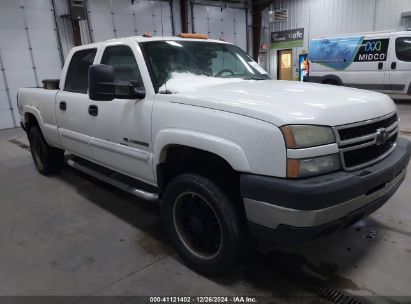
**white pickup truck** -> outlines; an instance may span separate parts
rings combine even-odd
[[[173,37],[130,37],[76,47],[69,54],[59,81],[45,81],[45,88],[23,88],[18,91],[18,105],[23,129],[27,132],[35,165],[42,174],[56,173],[67,164],[125,190],[141,198],[160,203],[166,229],[174,246],[184,261],[195,270],[203,273],[216,274],[232,266],[245,249],[245,241],[252,235],[280,243],[309,240],[349,225],[379,208],[392,196],[404,179],[411,152],[410,142],[397,136],[399,119],[394,102],[386,95],[362,90],[325,85],[273,80],[245,52],[230,43],[205,39]]]

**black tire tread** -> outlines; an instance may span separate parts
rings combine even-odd
[[[167,186],[162,197],[161,204],[164,222],[169,237],[183,261],[191,268],[200,273],[208,275],[217,275],[229,270],[237,263],[241,255],[243,248],[245,231],[242,219],[241,211],[217,185],[207,178],[197,174],[187,173],[176,177]],[[174,198],[178,195],[179,189],[183,189],[188,186],[192,187],[202,195],[206,194],[207,198],[212,203],[215,210],[222,218],[220,221],[226,234],[225,245],[221,253],[212,261],[208,261],[200,260],[191,254],[180,241],[173,227],[172,214],[172,207],[174,202]]]
[[[28,136],[30,144],[31,152],[37,169],[41,174],[46,175],[52,174],[60,172],[64,165],[64,150],[63,150],[49,146],[45,140],[40,130],[37,126],[32,126],[28,131]],[[44,165],[45,166],[41,167],[36,163],[34,155],[34,149],[32,143],[34,137],[38,137],[42,146],[44,153],[44,159],[43,161]]]

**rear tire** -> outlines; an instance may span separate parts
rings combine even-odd
[[[164,224],[170,239],[182,260],[191,268],[197,272],[209,275],[218,275],[228,270],[234,266],[242,254],[245,231],[240,210],[217,185],[207,178],[196,174],[183,174],[173,179],[165,189],[161,203]]]
[[[45,140],[40,130],[37,126],[32,126],[28,131],[28,137],[30,144],[31,153],[36,167],[41,174],[46,175],[59,172],[62,168],[64,164],[64,151],[60,149],[49,146]]]

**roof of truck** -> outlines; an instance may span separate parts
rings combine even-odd
[[[175,36],[156,36],[152,37],[136,36],[129,36],[131,37],[127,37],[111,39],[105,41],[88,44],[75,47],[74,49],[80,49],[84,48],[97,47],[103,45],[110,44],[123,43],[132,40],[139,42],[160,41],[187,41],[208,42],[212,42],[225,44],[230,42],[220,40],[208,39],[183,38]]]

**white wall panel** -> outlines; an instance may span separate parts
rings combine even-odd
[[[0,129],[4,129],[14,127],[14,123],[12,119],[10,108],[7,99],[9,98],[8,97],[5,90],[0,90]]]
[[[306,35],[309,39],[316,38],[323,36],[361,32],[385,30],[404,30],[404,26],[400,19],[401,12],[407,11],[411,10],[411,0],[302,0],[276,0],[270,9],[276,9],[283,8],[288,9],[289,17],[288,22],[275,22],[271,23],[271,31],[278,31],[304,27]]]
[[[376,11],[376,30],[395,29],[403,29],[405,25],[398,16],[402,13],[400,12],[411,11],[411,0],[385,0],[383,1],[379,0]]]
[[[131,36],[137,35],[141,35],[145,32],[150,32],[155,36],[168,36],[173,35],[172,26],[172,22],[170,5],[168,1],[151,1],[145,0],[135,1],[133,6],[129,0],[89,0],[90,21],[93,35],[95,41],[100,41],[115,38]]]
[[[232,43],[236,44],[244,50],[247,50],[247,40],[246,9],[242,7],[240,8],[235,7],[215,6],[215,4],[205,3],[199,3],[197,2],[193,4],[194,30],[197,33],[202,33],[207,34],[212,39],[217,39],[223,38]]]
[[[16,102],[16,95],[18,88],[39,86],[43,78],[54,78],[59,77],[60,73],[61,65],[57,40],[56,35],[52,5],[50,0],[0,0],[0,50],[1,62],[0,67],[3,68],[0,79],[1,83],[0,88],[0,129],[19,125],[19,119]]]

